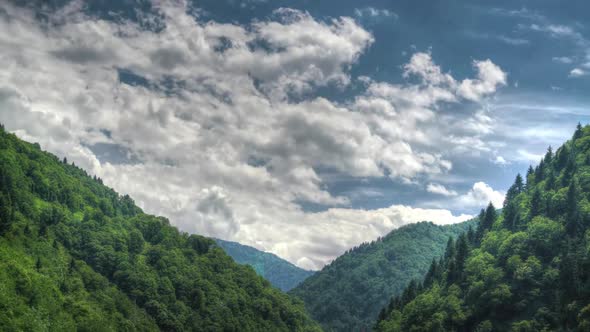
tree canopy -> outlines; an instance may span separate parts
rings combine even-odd
[[[439,264],[435,262],[419,286],[410,285],[402,295],[392,298],[390,305],[384,308],[374,329],[380,331],[590,331],[590,202],[590,127],[577,126],[573,139],[567,142],[554,153],[550,147],[537,167],[529,167],[525,185],[519,175],[508,191],[501,214],[490,204],[478,217],[478,236],[471,240],[463,235],[448,247]]]

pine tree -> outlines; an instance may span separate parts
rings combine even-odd
[[[483,209],[481,210],[478,218],[479,220],[479,225],[477,230],[476,237],[478,242],[482,240],[484,235],[487,230],[491,229],[497,217],[496,210],[492,203],[490,202],[485,211]]]
[[[0,235],[4,234],[5,232],[9,230],[12,222],[12,204],[9,195],[5,195],[4,193],[0,192]]]
[[[534,185],[535,184],[534,179],[534,173],[535,173],[533,168],[532,165],[530,165],[527,171],[526,180],[526,184],[527,188],[532,188]]]
[[[543,181],[544,179],[545,162],[542,158],[539,164],[535,169],[535,183],[539,183]]]
[[[570,182],[568,189],[566,200],[566,230],[569,236],[576,236],[578,232],[580,225],[580,214],[578,205],[579,197],[579,190],[577,181],[574,177]]]
[[[544,159],[546,164],[549,165],[551,164],[553,157],[552,147],[550,146],[549,146],[545,155]]]
[[[504,223],[505,227],[513,231],[516,227],[515,222],[517,211],[514,201],[511,200],[505,205],[503,209]]]
[[[402,294],[401,301],[402,304],[404,305],[408,303],[414,299],[416,297],[417,293],[417,282],[414,280],[412,280]]]
[[[570,155],[566,163],[566,165],[564,169],[564,174],[562,178],[562,185],[564,186],[568,185],[568,183],[573,176],[574,173],[576,168],[575,163],[575,157],[574,155]]]
[[[515,182],[514,182],[507,192],[504,203],[504,207],[506,207],[508,203],[514,199],[517,195],[524,191],[524,185],[523,180],[520,174],[520,173],[516,175]]]
[[[557,169],[555,170],[559,171],[563,169],[566,165],[570,156],[570,150],[567,144],[566,144],[557,150],[556,156],[557,164],[556,163]]]
[[[574,140],[581,138],[583,135],[583,129],[581,125],[582,124],[578,122],[578,123],[576,127],[576,131],[574,132],[573,139]]]
[[[433,259],[430,266],[428,271],[425,276],[423,284],[426,288],[432,285],[436,277],[438,268],[438,265],[435,259]]]
[[[475,231],[474,231],[472,226],[470,225],[467,232],[467,238],[469,243],[472,244],[475,242],[476,238]]]
[[[444,258],[445,256],[445,262],[447,262],[451,261],[455,254],[455,248],[454,241],[452,237],[449,237],[445,251]]]
[[[545,185],[545,189],[548,190],[554,190],[556,185],[556,180],[554,172],[551,170],[549,170],[549,175],[548,173],[547,179]]]
[[[456,243],[456,255],[455,259],[456,275],[454,276],[454,280],[461,280],[461,275],[464,268],[465,264],[468,254],[468,248],[469,250],[467,239],[465,234],[461,234]]]
[[[533,192],[532,199],[531,197],[530,217],[531,219],[535,217],[542,214],[542,206],[543,204],[541,194],[539,190],[535,189]]]

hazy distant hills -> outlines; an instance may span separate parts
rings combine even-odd
[[[352,249],[338,258],[294,289],[289,293],[301,298],[305,303],[308,311],[327,331],[355,331],[370,330],[380,311],[389,301],[392,296],[399,294],[412,279],[421,279],[431,265],[433,258],[438,258],[444,251],[450,237],[455,237],[467,230],[470,225],[474,225],[473,220],[464,223],[445,226],[439,226],[429,222],[424,222],[408,225],[395,230],[380,239]]]
[[[302,269],[283,259],[271,253],[264,252],[252,247],[233,242],[215,239],[219,246],[223,248],[229,256],[231,256],[237,263],[249,265],[253,267],[257,273],[269,281],[274,286],[284,291],[288,291],[295,287],[307,278],[316,272]]]

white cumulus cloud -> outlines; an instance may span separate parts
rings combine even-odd
[[[52,16],[52,25],[39,22],[32,11],[0,2],[0,66],[0,122],[26,140],[39,142],[43,148],[72,161],[100,177],[119,192],[131,195],[147,212],[164,215],[182,230],[241,242],[276,253],[306,268],[319,268],[353,245],[374,239],[404,224],[428,219],[443,224],[467,219],[467,215],[454,216],[448,209],[427,210],[398,205],[376,210],[349,209],[349,198],[328,192],[320,169],[329,169],[349,178],[382,177],[408,182],[447,172],[453,168],[447,153],[476,146],[484,150],[486,144],[469,128],[491,128],[493,124],[480,114],[463,114],[464,122],[440,115],[441,104],[479,101],[506,83],[506,74],[489,60],[474,61],[475,78],[458,81],[435,64],[430,53],[415,53],[405,67],[406,76],[418,76],[421,81],[396,84],[367,80],[365,89],[344,102],[306,95],[319,87],[345,87],[350,84],[350,69],[374,41],[373,35],[347,16],[320,21],[308,13],[291,9],[279,9],[270,18],[243,25],[205,21],[191,14],[187,4],[177,1],[160,3],[156,16],[146,13],[141,24],[126,20],[112,21],[84,15],[80,6],[71,5]],[[126,151],[122,162],[103,157],[96,152],[97,144]],[[300,201],[334,207],[324,212],[313,213],[302,210]],[[125,75],[135,76],[140,83],[131,83]],[[158,22],[160,29],[144,29]]]
[[[427,186],[427,191],[433,193],[445,196],[454,196],[458,195],[456,191],[447,189],[446,187],[440,184],[433,183],[429,183]]]

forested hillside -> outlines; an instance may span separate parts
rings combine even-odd
[[[402,296],[394,298],[381,314],[376,329],[380,331],[590,331],[590,127],[578,127],[572,138],[554,153],[550,148],[537,167],[529,169],[524,180],[519,174],[507,194],[501,214],[491,205],[481,212],[477,232],[462,236],[448,248],[440,262],[433,264],[422,282],[413,284],[404,291]]]
[[[39,145],[23,142],[0,126],[0,325],[3,330],[53,331],[132,331],[136,330],[193,331],[297,331],[320,330],[307,316],[302,303],[276,290],[250,267],[238,265],[210,239],[180,232],[164,218],[144,214],[128,196],[121,196],[104,185],[99,178],[88,176],[84,170],[39,149]]]
[[[430,222],[421,222],[396,229],[384,237],[370,243],[366,243],[350,250],[294,289],[290,293],[303,299],[309,312],[327,331],[354,331],[369,330],[377,317],[381,308],[388,303],[391,296],[400,293],[411,280],[423,276],[434,258],[442,254],[450,237],[455,237],[468,229],[473,222],[444,226],[437,226]]]
[[[227,254],[240,264],[245,264],[253,267],[258,274],[268,280],[274,286],[284,291],[289,291],[315,272],[302,269],[279,257],[273,254],[261,251],[255,248],[234,242],[215,239],[218,245],[224,249]]]

